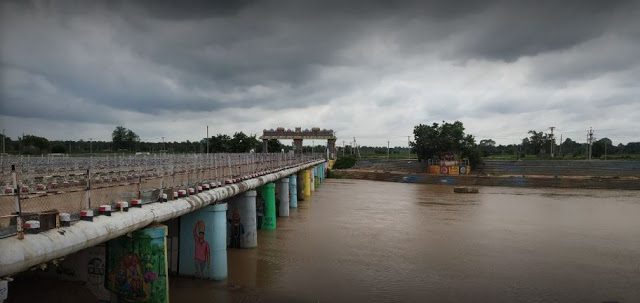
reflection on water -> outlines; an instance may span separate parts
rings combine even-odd
[[[443,186],[348,180],[329,180],[315,192],[312,201],[301,202],[288,218],[279,218],[277,231],[259,231],[259,248],[246,250],[229,249],[229,282],[212,282],[178,278],[171,279],[171,296],[173,302],[212,301],[258,302],[301,301],[364,301],[567,302],[600,302],[605,301],[640,302],[640,192],[630,191],[547,189],[528,189],[489,187],[481,188],[481,194],[453,194],[451,187]]]

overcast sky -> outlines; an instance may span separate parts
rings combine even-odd
[[[640,140],[640,1],[461,1],[399,1],[216,1],[174,1],[191,5],[173,6],[171,1],[2,1],[0,24],[0,124],[13,139],[24,132],[54,139],[88,139],[109,140],[112,129],[119,124],[136,131],[143,140],[197,140],[204,137],[207,124],[211,134],[241,131],[258,134],[265,128],[319,127],[336,129],[340,143],[355,136],[364,145],[406,145],[415,124],[460,120],[477,139],[492,138],[499,143],[518,142],[530,129],[545,130],[550,126],[557,126],[557,133],[584,143],[587,129],[593,127],[598,138],[609,137],[616,143]]]

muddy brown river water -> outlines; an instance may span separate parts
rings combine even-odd
[[[449,186],[330,179],[317,190],[310,201],[301,202],[288,218],[279,218],[276,232],[259,231],[259,248],[248,250],[229,249],[229,280],[225,283],[171,278],[171,298],[173,302],[337,302],[403,301],[419,302],[640,302],[640,191],[548,189],[530,189],[491,187],[480,188],[480,194],[454,194]]]
[[[170,298],[172,302],[633,302],[640,302],[640,191],[505,188],[501,187],[480,187],[480,194],[454,194],[452,187],[440,185],[410,184],[357,180],[328,179],[314,194],[311,200],[299,202],[299,209],[291,209],[290,217],[277,219],[277,231],[259,231],[258,249],[228,249],[229,279],[223,283],[176,277],[170,277]],[[90,302],[91,294],[79,284],[57,281],[26,281],[12,283],[13,302]]]

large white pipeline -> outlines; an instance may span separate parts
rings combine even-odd
[[[0,239],[0,277],[12,275],[38,265],[121,236],[151,224],[161,222],[187,214],[208,205],[231,197],[248,190],[254,189],[264,184],[272,182],[323,162],[325,160],[320,160],[259,177],[217,188],[184,198],[174,200],[164,203],[154,203],[145,205],[141,208],[129,208],[129,212],[115,212],[110,216],[95,216],[93,222],[79,221],[69,227],[49,230],[38,234],[27,234],[22,241],[14,237]]]

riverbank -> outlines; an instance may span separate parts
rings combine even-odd
[[[556,176],[534,175],[510,175],[494,176],[472,175],[461,176],[431,175],[424,173],[419,173],[392,171],[364,170],[359,169],[332,170],[330,176],[331,178],[351,179],[356,179],[381,181],[407,183],[440,184],[466,186],[491,186],[524,187],[538,188],[540,187],[563,188],[608,189],[640,190],[640,178],[636,177],[604,176]]]

